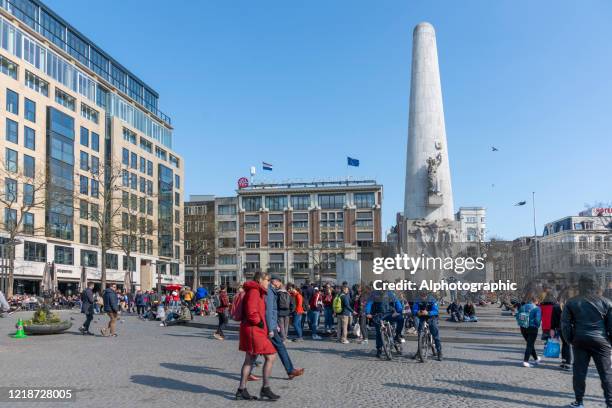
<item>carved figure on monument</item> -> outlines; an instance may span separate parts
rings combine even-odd
[[[428,170],[427,168],[428,174],[428,193],[433,194],[441,195],[438,185],[437,170],[442,161],[442,157],[440,153],[435,157],[429,157],[427,160]]]

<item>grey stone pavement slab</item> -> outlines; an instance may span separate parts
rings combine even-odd
[[[215,340],[210,329],[183,326],[161,327],[155,322],[144,322],[133,316],[125,316],[118,326],[119,338],[83,337],[77,332],[84,315],[71,311],[62,313],[65,318],[74,319],[72,328],[63,335],[31,337],[19,340],[11,338],[17,317],[26,317],[30,314],[18,313],[0,320],[0,386],[31,387],[69,387],[76,391],[76,402],[0,403],[0,407],[226,407],[236,407],[262,403],[253,403],[233,400],[244,355],[238,351],[237,332],[228,331],[226,341]],[[295,365],[307,369],[304,376],[288,381],[278,359],[273,370],[272,389],[282,396],[274,407],[451,407],[455,408],[506,407],[534,407],[543,408],[567,406],[572,400],[571,374],[557,369],[559,362],[545,359],[542,365],[529,370],[520,366],[524,347],[520,344],[503,344],[488,336],[488,343],[444,343],[444,362],[431,361],[419,363],[406,356],[388,362],[375,358],[373,341],[368,345],[351,344],[343,345],[329,340],[288,343],[287,347]],[[587,407],[603,407],[602,393],[596,372],[591,367],[587,385]],[[414,339],[409,338],[404,348],[406,354],[413,354],[416,348]],[[95,333],[108,321],[104,315],[93,322]],[[258,393],[260,384],[249,382],[249,391]],[[475,325],[470,338],[483,336]]]

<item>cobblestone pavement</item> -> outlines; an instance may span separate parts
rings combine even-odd
[[[177,326],[160,328],[156,322],[143,322],[130,315],[117,325],[119,338],[84,337],[76,332],[84,316],[74,312],[64,312],[65,318],[74,318],[73,327],[66,334],[17,340],[10,337],[17,317],[25,317],[25,314],[16,314],[0,320],[0,386],[70,387],[76,390],[77,402],[0,404],[0,406],[29,407],[59,406],[74,407],[185,407],[190,406],[225,407],[244,406],[250,403],[233,401],[243,354],[237,350],[237,333],[229,332],[226,341],[215,340],[210,329]],[[539,407],[544,408],[565,406],[572,401],[571,374],[558,370],[556,361],[546,361],[538,368],[526,369],[519,366],[523,349],[520,345],[496,344],[492,337],[487,344],[448,343],[444,345],[444,362],[430,361],[423,364],[406,357],[391,362],[378,360],[373,353],[374,345],[340,344],[327,340],[289,343],[288,348],[295,365],[307,368],[304,376],[288,382],[279,361],[275,364],[271,388],[282,396],[276,407],[363,407],[471,407]],[[603,407],[602,393],[596,373],[592,368],[589,374],[586,403],[588,407]],[[107,318],[102,317],[92,325],[97,334]],[[411,341],[404,346],[407,353],[414,353],[415,344]],[[259,384],[249,383],[251,393],[258,392]]]

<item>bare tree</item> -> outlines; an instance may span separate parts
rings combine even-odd
[[[4,223],[3,228],[8,236],[7,253],[9,262],[8,275],[7,296],[12,296],[14,288],[15,247],[18,242],[17,235],[37,235],[45,232],[44,222],[37,227],[34,220],[35,211],[44,210],[49,196],[52,192],[46,191],[46,184],[45,173],[41,169],[36,172],[34,161],[25,165],[23,169],[18,168],[16,161],[12,164],[4,163],[0,166],[0,173],[1,181],[4,185],[4,191],[0,193],[0,204],[4,209]]]
[[[185,242],[188,242],[189,249],[185,248],[185,253],[190,256],[191,264],[194,268],[194,274],[193,289],[199,288],[199,271],[202,266],[212,265],[210,261],[215,259],[215,242],[214,201],[212,206],[204,204],[200,206],[189,206],[184,218],[185,229],[184,233]],[[201,210],[198,208],[206,208]]]
[[[126,169],[119,165],[105,165],[98,169],[90,169],[89,175],[93,181],[95,181],[99,187],[100,205],[94,206],[89,213],[89,219],[95,223],[99,231],[100,239],[99,244],[101,251],[101,287],[103,291],[106,286],[106,259],[108,250],[112,249],[115,241],[115,237],[120,233],[121,229],[120,218],[122,211],[123,186]]]
[[[126,195],[122,200],[122,204],[120,207],[120,213],[121,221],[117,228],[112,236],[112,247],[120,250],[125,256],[128,264],[123,267],[130,275],[130,281],[132,284],[132,288],[125,288],[133,292],[135,265],[132,261],[132,254],[135,252],[146,253],[147,249],[146,235],[153,235],[156,228],[154,222],[143,215],[147,213],[147,198],[143,197],[139,197],[134,194],[129,194],[129,203]],[[128,192],[124,191],[122,195]]]

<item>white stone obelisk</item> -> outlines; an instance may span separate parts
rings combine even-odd
[[[442,96],[435,32],[431,24],[424,22],[416,26],[413,33],[412,68],[410,94],[409,121],[405,187],[404,220],[424,220],[430,222],[454,219],[453,200]]]

